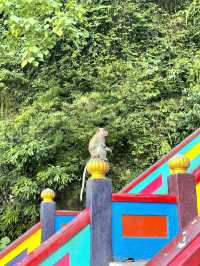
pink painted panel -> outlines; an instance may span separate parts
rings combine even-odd
[[[156,191],[162,184],[162,175],[160,175],[148,185],[139,193],[146,194],[150,194]]]
[[[70,261],[69,254],[66,255],[55,264],[54,266],[70,266]]]

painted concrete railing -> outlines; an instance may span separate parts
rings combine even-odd
[[[16,265],[17,262],[19,262],[28,255],[34,250],[38,248],[41,244],[42,243],[41,238],[42,230],[41,225],[42,224],[38,223],[20,237],[7,248],[1,252],[0,253],[0,265],[3,266],[12,266]],[[75,219],[76,217],[80,212],[76,211],[63,211],[57,210],[55,213],[55,232],[59,231],[63,226],[67,224],[71,221]]]
[[[165,266],[199,266],[200,264],[200,217],[196,216],[192,221],[175,239],[158,253],[150,262],[145,265],[147,266],[156,266],[160,265]]]
[[[76,216],[81,212],[77,211],[69,211],[61,210],[57,210],[55,214],[55,232],[59,231],[62,227],[70,222],[76,218]]]
[[[15,265],[34,250],[38,248],[41,244],[41,226],[39,222],[14,242],[7,248],[0,253],[0,265],[3,266],[13,266]]]
[[[86,209],[78,215],[74,220],[63,226],[61,230],[55,234],[46,241],[37,250],[32,252],[32,254],[27,257],[21,262],[16,265],[23,266],[71,266],[90,266],[90,213],[89,209]]]
[[[139,259],[148,259],[155,255],[155,254],[175,237],[179,232],[179,223],[176,196],[160,195],[144,195],[114,194],[112,198],[113,199],[112,208],[112,238],[113,256],[115,260],[123,260],[128,258]]]
[[[181,143],[176,147],[169,153],[156,163],[153,165],[120,191],[120,193],[126,193],[135,194],[139,193],[144,194],[168,194],[167,176],[171,175],[168,163],[170,159],[176,155],[183,155],[190,160],[190,166],[188,170],[189,173],[195,172],[196,174],[200,175],[200,128],[198,130],[188,137]],[[200,184],[198,189],[200,192]]]
[[[49,265],[56,266],[107,266],[112,259],[125,259],[129,258],[140,259],[150,258],[164,246],[184,228],[197,214],[196,195],[195,191],[196,183],[194,176],[190,174],[186,173],[187,168],[192,169],[190,161],[185,157],[179,156],[170,161],[171,174],[166,178],[165,185],[168,189],[169,195],[158,195],[159,189],[155,191],[149,191],[150,195],[133,195],[134,193],[120,193],[112,195],[112,188],[110,180],[104,177],[109,169],[109,162],[99,159],[91,159],[87,164],[86,168],[91,177],[87,182],[86,189],[86,209],[79,214],[78,212],[56,211],[56,205],[54,201],[55,194],[53,190],[49,189],[44,190],[41,195],[42,199],[40,211],[40,224],[36,228],[38,239],[31,238],[31,231],[15,242],[8,248],[0,253],[0,266],[7,266],[21,265],[26,266],[45,266]],[[184,143],[183,143],[163,162],[168,164],[170,156],[178,151],[187,151],[187,155],[195,161],[196,165],[200,164],[199,155],[199,131],[197,131]],[[157,173],[163,169],[162,161],[150,168],[153,174]],[[153,183],[150,181],[150,187],[148,182],[145,190],[143,193],[147,193]],[[136,183],[136,185],[145,180],[145,176]],[[196,166],[195,173],[199,176],[199,170]],[[133,190],[135,184],[131,184]],[[156,195],[152,195],[152,192],[156,192]],[[127,192],[131,192],[126,187]],[[146,173],[148,176],[148,169]]]

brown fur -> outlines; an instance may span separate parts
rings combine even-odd
[[[88,149],[91,157],[91,159],[98,159],[107,160],[107,151],[111,151],[111,149],[106,146],[105,141],[105,137],[108,136],[108,132],[106,129],[102,128],[98,128],[95,134],[91,139],[89,143]]]

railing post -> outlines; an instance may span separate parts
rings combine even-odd
[[[44,190],[43,190],[41,194],[41,198],[44,200],[41,202],[40,209],[40,219],[42,230],[42,242],[43,242],[53,235],[55,232],[55,203],[53,200],[55,197],[55,192],[52,190],[48,188]]]
[[[109,171],[109,166],[108,162],[103,160],[97,159],[91,159],[88,163],[86,167],[88,172],[91,174],[91,178],[87,181],[86,192],[86,207],[90,208],[91,218],[91,266],[108,266],[112,259],[112,187],[110,179],[105,178],[105,174]]]
[[[183,156],[178,155],[174,157],[169,161],[169,166],[171,171],[171,175],[169,176],[168,177],[168,182],[169,194],[171,194],[176,195],[177,199],[180,229],[181,230],[192,221],[192,220],[197,214],[197,205],[196,190],[196,186],[195,177],[192,175],[186,172],[190,164],[190,160]]]

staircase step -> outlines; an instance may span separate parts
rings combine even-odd
[[[139,260],[141,261],[129,262],[112,262],[108,265],[111,266],[143,266],[149,261]]]

